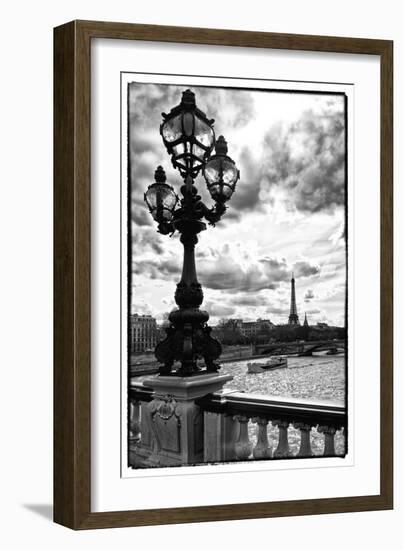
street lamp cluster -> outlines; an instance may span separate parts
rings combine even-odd
[[[175,300],[179,308],[171,312],[169,316],[170,325],[165,339],[157,345],[155,351],[156,359],[164,365],[160,368],[160,374],[166,375],[171,374],[174,363],[178,361],[181,365],[174,374],[182,376],[187,376],[199,373],[216,371],[220,368],[216,361],[221,353],[221,344],[211,336],[211,329],[207,324],[209,317],[208,313],[199,309],[203,301],[203,291],[197,279],[195,262],[194,249],[198,241],[197,234],[206,229],[203,219],[213,225],[219,221],[226,210],[226,202],[231,198],[239,177],[239,172],[234,162],[228,155],[227,143],[222,135],[216,140],[213,126],[215,121],[208,118],[196,105],[195,95],[190,89],[183,92],[180,104],[173,108],[169,114],[162,113],[163,121],[160,127],[161,137],[173,164],[185,181],[180,190],[183,198],[178,197],[174,189],[166,183],[166,176],[162,167],[158,166],[155,173],[155,183],[149,186],[144,198],[151,214],[158,224],[158,231],[162,234],[171,234],[177,231],[181,234],[180,239],[184,247],[182,276],[175,293]],[[202,172],[214,204],[213,208],[208,208],[201,199],[193,181]],[[204,359],[205,369],[200,368],[196,362],[200,359]]]

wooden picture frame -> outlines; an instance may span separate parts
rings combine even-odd
[[[54,29],[54,348],[54,521],[73,529],[101,528],[285,516],[389,509],[393,508],[393,419],[392,415],[393,295],[392,187],[393,173],[393,42],[383,40],[299,35],[84,21],[73,21]],[[381,205],[381,321],[381,391],[380,492],[374,495],[350,497],[161,509],[92,513],[90,505],[91,454],[91,393],[90,389],[91,325],[91,268],[90,231],[91,209],[90,178],[90,93],[91,71],[90,46],[92,38],[104,38],[259,48],[363,54],[380,56],[381,74]]]

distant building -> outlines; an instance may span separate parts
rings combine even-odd
[[[261,318],[257,319],[257,323],[262,327],[270,329],[274,328],[276,325],[269,319],[259,319]]]
[[[241,343],[246,340],[247,341],[254,340],[259,334],[266,333],[273,329],[275,325],[268,319],[258,319],[255,321],[244,321],[241,319],[227,319],[215,327],[211,327],[214,329],[214,336],[226,343]]]
[[[235,330],[240,330],[243,323],[243,320],[238,318],[236,319],[231,319],[233,318],[229,319],[222,325]]]
[[[305,317],[303,325],[305,327],[309,327],[309,326],[306,313],[305,312]]]
[[[239,327],[241,333],[243,337],[250,338],[254,338],[258,334],[265,331],[271,330],[275,325],[269,320],[257,319],[259,320],[248,322],[244,322],[242,321]]]
[[[253,338],[258,332],[260,327],[256,321],[251,321],[253,322],[242,322],[241,326],[239,327],[242,335],[243,336],[247,338]]]
[[[319,322],[315,325],[319,328],[328,328],[329,325],[327,323],[323,322]]]
[[[130,342],[132,353],[144,352],[150,350],[154,350],[157,342],[157,326],[156,319],[149,315],[142,315],[134,314],[130,316]]]

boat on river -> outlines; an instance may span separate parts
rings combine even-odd
[[[253,362],[247,363],[247,372],[252,374],[257,373],[261,373],[270,370],[281,368],[288,368],[288,360],[287,355],[279,355],[277,356],[273,356],[269,357],[266,363],[257,363]]]

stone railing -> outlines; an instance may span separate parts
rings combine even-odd
[[[206,462],[238,460],[322,456],[344,456],[346,452],[346,412],[344,407],[333,403],[308,401],[304,399],[289,399],[259,396],[240,392],[227,392],[223,391],[201,398],[197,402],[204,412],[204,454]]]
[[[199,398],[195,402],[201,414],[196,416],[203,421],[203,459],[205,463],[229,461],[290,458],[303,458],[315,456],[346,456],[346,412],[344,407],[330,402],[317,402],[300,399],[268,398],[262,396],[223,390]],[[141,459],[142,447],[150,449],[153,429],[150,425],[150,415],[146,414],[154,395],[152,390],[143,386],[140,382],[132,380],[130,388],[129,432],[130,464],[136,467],[159,465],[148,461],[146,465]]]

